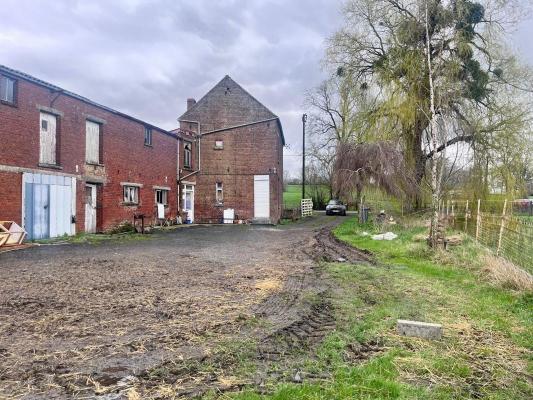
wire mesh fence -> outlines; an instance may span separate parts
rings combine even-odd
[[[453,228],[465,232],[487,247],[491,249],[497,254],[520,266],[533,274],[533,201],[526,200],[512,201],[489,201],[449,200],[441,203],[441,213]]]

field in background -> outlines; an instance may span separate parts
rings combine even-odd
[[[300,207],[300,203],[302,196],[302,185],[290,185],[286,185],[283,195],[284,208],[288,209]],[[329,197],[329,192],[326,186],[319,185],[306,185],[306,198],[312,198],[312,192],[316,191],[317,189],[322,191],[322,194],[326,200],[326,202],[330,200]]]

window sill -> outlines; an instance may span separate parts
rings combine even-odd
[[[132,203],[126,202],[122,202],[121,205],[124,206],[139,206],[139,203]]]
[[[192,167],[188,166],[184,166],[183,169],[188,171],[192,171],[193,170]]]
[[[100,163],[87,162],[86,160],[86,165],[88,165],[98,167],[104,167],[104,165]]]
[[[38,165],[39,167],[52,169],[63,170],[63,167],[59,165],[55,164],[51,164],[39,163]]]
[[[224,205],[224,203],[222,202],[218,202],[213,206],[218,207],[223,207]]]
[[[19,105],[15,102],[11,103],[13,102],[3,101],[5,100],[0,100],[0,104],[8,106],[15,108],[19,107],[17,106]]]
[[[151,144],[146,144],[145,142],[144,146],[149,148],[153,148],[153,145]]]

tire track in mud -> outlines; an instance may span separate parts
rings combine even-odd
[[[265,317],[270,313],[270,320],[285,313],[292,313],[293,320],[287,324],[289,317],[285,318],[286,323],[263,338],[260,342],[258,348],[258,359],[267,364],[279,361],[286,358],[290,359],[292,355],[304,352],[311,356],[316,348],[330,332],[334,330],[336,325],[334,311],[330,296],[330,285],[320,266],[320,262],[348,262],[353,264],[364,263],[376,264],[371,253],[354,248],[339,240],[333,234],[330,227],[324,227],[317,231],[311,240],[301,250],[306,256],[312,260],[311,273],[306,275],[289,277],[282,291],[271,296],[259,307]],[[305,298],[305,292],[314,294],[313,301],[309,302]]]

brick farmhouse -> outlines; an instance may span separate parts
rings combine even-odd
[[[217,222],[224,218],[223,210],[231,209],[235,219],[271,223],[280,220],[282,210],[283,172],[283,156],[284,136],[279,118],[264,106],[227,75],[197,102],[193,98],[187,101],[188,110],[179,118],[180,129],[197,132],[198,148],[201,155],[201,163],[191,182],[200,196],[195,202],[194,217],[201,222]]]
[[[133,222],[134,215],[144,215],[148,224],[176,221],[179,214],[189,222],[222,223],[225,209],[229,223],[239,220],[277,223],[280,217],[281,207],[283,133],[279,119],[227,77],[195,105],[189,100],[190,109],[180,119],[180,127],[172,131],[165,130],[8,67],[0,66],[0,220],[12,220],[23,226],[32,240],[86,232],[107,231],[126,221]],[[235,97],[210,96],[219,92],[221,84],[231,89]],[[206,97],[211,104],[205,105]]]

